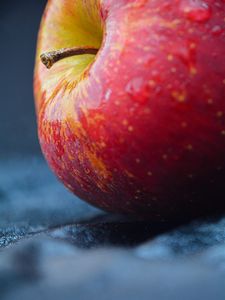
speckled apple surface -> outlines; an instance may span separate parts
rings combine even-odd
[[[46,7],[39,34],[34,83],[40,143],[44,154],[50,166],[61,181],[76,195],[92,204],[109,211],[134,214],[152,219],[181,218],[202,215],[212,211],[219,212],[225,209],[225,59],[225,3],[221,0],[192,1],[188,0],[138,0],[134,1],[122,0],[76,0],[51,0]],[[83,45],[101,48],[96,56],[90,55],[75,56],[60,61],[49,70],[42,65],[39,57],[42,52]]]

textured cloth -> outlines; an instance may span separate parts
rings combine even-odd
[[[69,299],[90,299],[94,300],[109,299],[127,300],[140,299],[168,300],[184,299],[225,300],[225,218],[194,221],[189,224],[154,224],[130,219],[120,216],[107,214],[81,201],[71,194],[55,179],[42,159],[38,158],[28,158],[20,160],[15,158],[7,161],[1,161],[0,178],[0,292],[1,300],[32,299]]]

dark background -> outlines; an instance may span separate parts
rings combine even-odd
[[[0,84],[1,90],[0,97],[1,101],[0,116],[0,156],[15,154],[17,155],[40,154],[39,144],[37,138],[33,94],[33,72],[37,35],[41,17],[46,3],[46,0],[22,0],[14,1],[0,1],[0,56],[1,60],[0,67]]]

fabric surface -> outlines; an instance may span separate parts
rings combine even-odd
[[[24,159],[12,158],[8,160],[1,161],[0,182],[0,287],[1,299],[40,299],[40,294],[42,299],[122,299],[154,299],[158,300],[183,299],[225,299],[225,218],[218,218],[193,221],[189,224],[154,224],[114,215],[107,214],[86,204],[67,191],[54,177],[43,160],[37,156]]]

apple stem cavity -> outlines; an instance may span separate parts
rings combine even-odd
[[[89,54],[96,55],[99,49],[87,46],[85,47],[79,47],[69,48],[65,48],[58,50],[48,52],[41,54],[40,58],[41,58],[42,63],[49,69],[57,62],[65,58],[71,57],[77,55]]]

